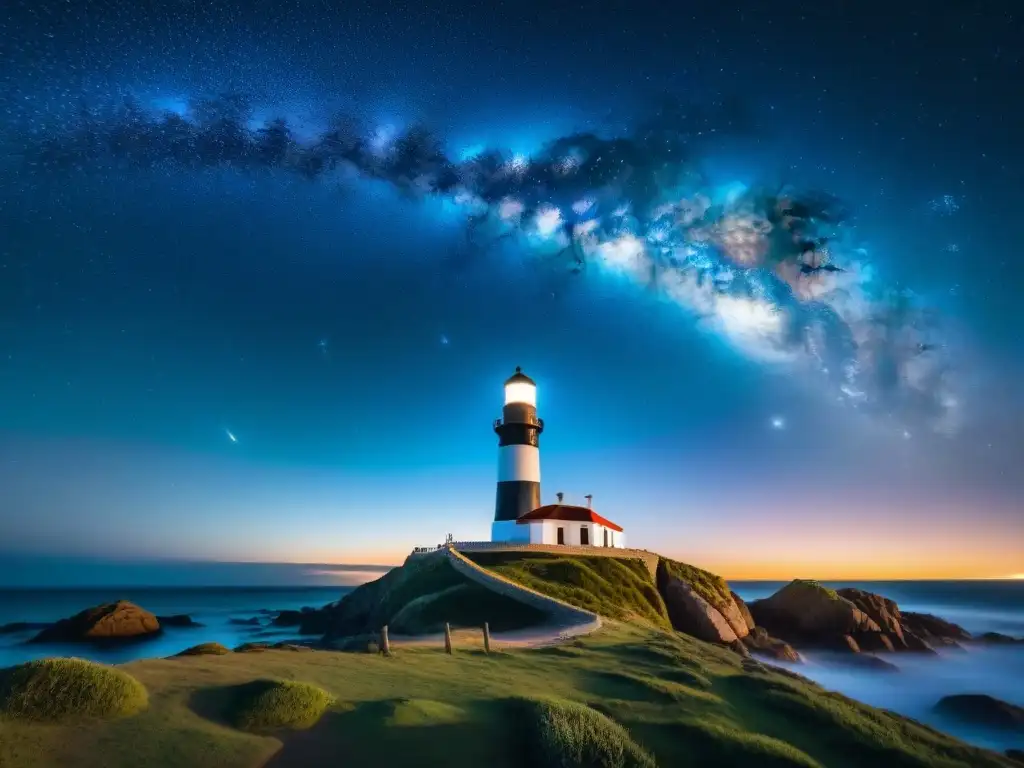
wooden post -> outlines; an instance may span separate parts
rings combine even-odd
[[[445,643],[445,650],[446,654],[451,655],[452,653],[452,642],[450,625],[447,621],[445,624],[445,631],[444,635]]]
[[[384,625],[381,629],[380,634],[380,651],[386,656],[390,656],[390,648],[388,632],[388,626]]]
[[[490,654],[490,640],[489,623],[485,622],[483,626],[483,638],[484,648],[485,654]]]

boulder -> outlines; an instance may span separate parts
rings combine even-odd
[[[749,633],[755,629],[756,624],[748,607],[744,601],[734,592],[730,591],[730,594],[736,606],[746,625]]]
[[[275,626],[282,627],[289,627],[298,626],[302,623],[303,615],[301,611],[293,610],[282,610],[273,618],[271,623]]]
[[[770,636],[763,627],[755,627],[743,640],[749,650],[753,652],[769,656],[780,661],[801,662],[801,657],[789,644]]]
[[[61,620],[39,632],[30,642],[93,642],[134,640],[143,639],[157,635],[161,630],[160,623],[155,615],[128,601],[118,601],[89,608],[67,619]]]
[[[206,625],[195,621],[188,615],[178,614],[180,615],[162,616],[158,616],[157,619],[161,627],[190,628],[201,628]]]
[[[720,611],[695,592],[689,584],[671,573],[659,562],[657,577],[659,590],[664,600],[670,621],[674,629],[702,640],[724,645],[731,645],[739,639],[735,631]]]
[[[846,588],[836,591],[839,596],[849,601],[873,620],[880,627],[881,631],[890,636],[890,640],[894,646],[904,646],[904,642],[900,608],[895,602],[877,594],[854,588]]]
[[[750,628],[744,615],[744,611],[740,609],[730,592],[729,596],[718,604],[713,604],[729,625],[738,639],[742,640],[749,634]],[[749,608],[745,611],[749,615]]]
[[[873,655],[864,653],[860,653],[855,655],[845,655],[838,657],[844,665],[862,668],[872,671],[889,672],[899,672],[899,667],[890,662]]]
[[[971,640],[972,636],[964,629],[956,624],[932,615],[912,612],[902,612],[901,616],[904,632],[909,631],[930,644],[943,641],[951,641],[958,642]]]
[[[905,629],[903,634],[906,650],[911,651],[935,654],[936,652],[932,646],[926,641],[912,632]]]
[[[1017,762],[1024,764],[1024,750],[1018,749],[1008,749],[1005,753],[1006,757]]]
[[[832,590],[812,581],[794,580],[770,597],[753,602],[748,606],[757,625],[764,627],[773,634],[791,641],[799,641],[817,644],[834,644],[837,638],[861,632],[881,632],[880,626],[858,607]]]
[[[1024,733],[1024,708],[984,694],[962,694],[944,697],[935,705],[935,712],[956,719],[965,723],[997,729]]]

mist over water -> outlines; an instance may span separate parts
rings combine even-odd
[[[842,666],[841,658],[831,654],[802,652],[804,663],[782,665],[831,689],[870,705],[895,711],[976,744],[998,750],[1024,747],[1024,738],[1011,734],[968,726],[936,715],[931,709],[944,696],[969,693],[987,694],[1019,706],[1024,706],[1024,645],[1004,647],[972,645],[963,651],[943,650],[936,656],[909,654],[886,655],[885,659],[899,666],[899,673],[871,671]],[[896,601],[902,610],[933,614],[961,625],[971,633],[998,632],[1016,637],[1024,637],[1024,581],[901,581],[897,582],[826,582],[832,588],[855,587],[880,594]],[[746,602],[768,597],[782,586],[783,582],[736,582],[730,585]]]

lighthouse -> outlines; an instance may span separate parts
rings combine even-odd
[[[529,541],[529,526],[516,525],[518,520],[540,506],[540,470],[539,437],[544,428],[543,421],[536,416],[536,383],[517,367],[514,374],[505,381],[502,417],[494,422],[494,430],[499,439],[498,477],[494,520],[492,526],[492,541]]]

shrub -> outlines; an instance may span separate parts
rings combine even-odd
[[[227,717],[236,727],[246,730],[257,731],[281,728],[308,728],[316,723],[334,699],[327,692],[313,685],[290,681],[259,680],[237,687],[234,692],[231,710]]]
[[[182,651],[175,655],[179,657],[186,656],[215,655],[222,655],[231,653],[231,650],[219,643],[213,642],[209,642],[193,646]]]
[[[75,658],[53,658],[33,661],[0,671],[0,717],[21,718],[42,721],[56,721],[78,717],[112,718],[130,715],[142,710],[148,705],[148,693],[139,681],[119,669]]]
[[[707,765],[749,765],[761,768],[821,768],[821,764],[803,752],[787,743],[765,735],[742,731],[719,724],[702,722],[696,723],[677,724],[674,728],[681,739],[698,759],[694,764]]]
[[[568,766],[586,766],[590,768],[654,768],[655,764],[653,757],[633,741],[626,729],[599,712],[579,703],[556,699],[516,699],[513,704],[517,709],[530,753],[529,765],[541,768],[564,768]]]

